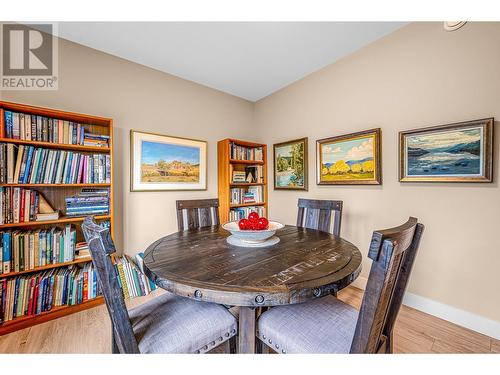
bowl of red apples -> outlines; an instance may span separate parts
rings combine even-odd
[[[271,242],[278,243],[280,238],[275,237],[273,238],[277,230],[281,229],[285,226],[278,222],[270,221],[264,217],[260,217],[256,212],[251,212],[248,217],[248,218],[237,221],[233,221],[223,224],[222,228],[233,234],[227,239],[229,243],[242,246],[249,245],[247,246],[257,245],[255,246],[271,244]],[[275,239],[272,241],[269,239]]]

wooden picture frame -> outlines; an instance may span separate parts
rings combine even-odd
[[[382,183],[381,152],[381,128],[376,128],[369,130],[322,139],[316,141],[316,173],[318,185],[379,185]]]
[[[448,124],[399,132],[399,182],[493,182],[493,117],[484,119]]]
[[[207,190],[207,142],[198,140],[130,130],[131,148],[130,154],[131,162],[131,191],[159,191],[192,190]]]
[[[288,141],[279,143],[273,145],[273,155],[274,165],[273,169],[274,181],[274,190],[297,190],[308,191],[308,137]]]

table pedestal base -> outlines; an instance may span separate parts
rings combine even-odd
[[[254,307],[250,307],[242,306],[239,311],[239,329],[238,336],[239,334],[238,353],[241,354],[255,354],[256,327],[256,310]]]

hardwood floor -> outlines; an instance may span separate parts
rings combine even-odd
[[[111,344],[110,340],[111,326],[106,308],[104,305],[6,335],[0,337],[0,353],[110,353]],[[408,307],[403,306],[399,314],[395,328],[395,353],[500,353],[500,341],[467,329]],[[339,293],[339,298],[345,302],[359,308],[363,292],[353,287],[349,287]],[[163,292],[156,291],[150,296],[137,298],[127,302],[129,309]]]

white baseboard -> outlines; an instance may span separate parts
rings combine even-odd
[[[453,307],[415,294],[406,292],[403,300],[403,304],[410,307],[426,313],[440,318],[461,326],[497,339],[500,339],[500,322],[492,320],[470,312]],[[365,290],[367,279],[368,278],[359,276],[351,285],[360,289]]]

